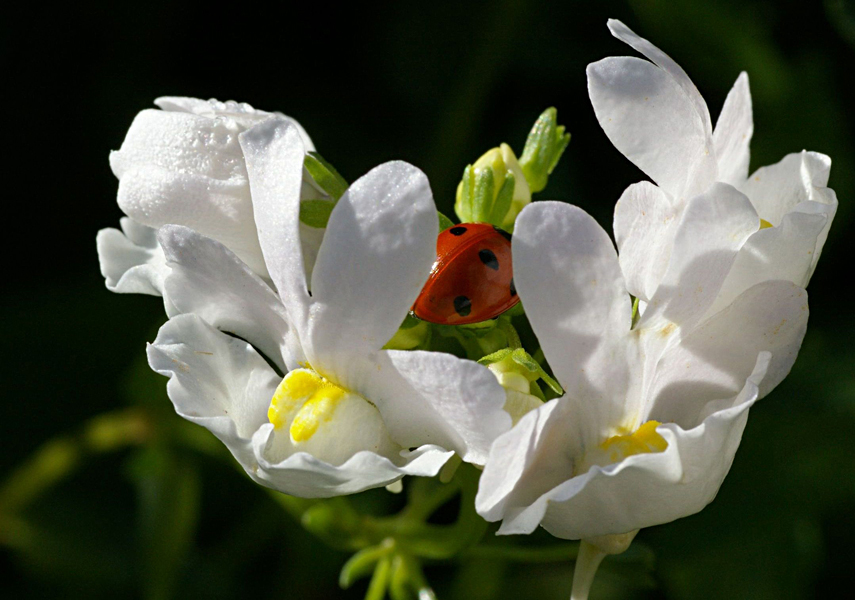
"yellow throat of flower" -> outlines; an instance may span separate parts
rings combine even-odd
[[[771,223],[763,219],[760,219],[760,226],[759,228],[760,230],[768,228],[772,228],[773,226]]]
[[[602,442],[599,447],[606,455],[611,463],[619,462],[629,456],[646,453],[663,452],[667,447],[667,441],[655,430],[661,423],[652,420],[646,422],[633,433],[615,435]]]
[[[344,389],[324,378],[310,368],[292,370],[285,376],[273,395],[267,417],[277,430],[285,426],[290,415],[297,411],[290,424],[289,433],[293,443],[305,442],[313,436],[321,424],[331,420],[338,405],[348,392]]]

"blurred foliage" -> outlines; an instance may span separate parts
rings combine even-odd
[[[350,181],[385,159],[406,159],[428,172],[440,211],[450,214],[463,167],[500,141],[521,147],[530,124],[545,105],[556,105],[573,139],[543,195],[579,204],[608,228],[615,199],[642,175],[612,147],[598,126],[586,97],[585,64],[630,50],[607,35],[606,17],[618,17],[674,56],[696,82],[715,116],[739,71],[749,71],[755,111],[752,169],[807,147],[833,157],[831,183],[842,203],[810,291],[812,320],[803,350],[788,380],[753,409],[740,451],[716,501],[700,514],[642,532],[627,554],[607,559],[594,585],[592,598],[796,598],[833,596],[850,587],[855,529],[855,365],[852,272],[855,181],[851,72],[855,51],[855,9],[849,0],[807,3],[790,0],[634,0],[602,3],[499,0],[465,3],[404,1],[341,6],[250,5],[224,13],[199,2],[170,3],[154,0],[143,4],[43,7],[18,4],[8,10],[2,56],[16,93],[9,142],[14,148],[7,195],[13,212],[4,243],[2,379],[5,400],[0,406],[0,566],[5,596],[19,598],[363,598],[368,584],[363,578],[342,592],[336,579],[350,552],[331,549],[301,526],[269,492],[249,481],[209,433],[176,417],[165,394],[165,381],[145,366],[143,340],[151,340],[164,317],[160,299],[107,293],[97,272],[94,232],[118,222],[114,181],[107,165],[107,152],[118,147],[135,113],[161,94],[240,99],[299,118],[327,159]],[[572,551],[541,531],[524,539],[485,538],[486,545],[461,553],[453,564],[425,563],[425,573],[440,598],[567,598],[572,570]],[[402,509],[403,498],[375,489],[352,498],[357,509],[380,517]]]

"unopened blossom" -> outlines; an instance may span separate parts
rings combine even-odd
[[[670,263],[643,316],[632,326],[632,304],[615,250],[606,232],[582,210],[562,203],[540,202],[525,208],[518,219],[513,247],[516,285],[533,329],[565,395],[531,411],[493,444],[480,484],[475,508],[489,521],[503,520],[499,534],[530,533],[539,525],[560,538],[588,540],[629,533],[698,512],[713,499],[731,465],[751,406],[779,383],[791,369],[805,331],[808,312],[806,291],[789,281],[773,280],[754,285],[710,317],[705,317],[743,244],[758,228],[758,218],[750,202],[729,185],[717,184],[689,201],[678,223]]]
[[[506,393],[486,367],[447,354],[380,349],[396,332],[425,281],[433,263],[439,222],[427,179],[421,171],[401,161],[383,164],[352,184],[333,209],[311,274],[304,267],[299,221],[304,149],[299,129],[279,117],[259,124],[240,135],[261,251],[275,290],[225,245],[188,228],[172,225],[162,227],[158,236],[170,269],[164,285],[172,316],[148,350],[151,368],[171,377],[167,390],[179,415],[208,428],[223,441],[253,479],[275,489],[305,497],[333,496],[390,484],[405,475],[434,475],[456,451],[463,460],[483,465],[494,437],[511,427],[511,417],[502,410]]]
[[[628,291],[644,303],[652,298],[667,270],[677,228],[688,201],[719,181],[733,186],[749,198],[760,219],[757,231],[749,237],[737,258],[710,313],[720,310],[755,283],[782,278],[805,288],[816,265],[837,207],[836,195],[827,185],[831,160],[825,155],[808,151],[786,155],[779,163],[759,169],[749,176],[749,146],[753,132],[752,106],[747,73],[740,74],[713,129],[708,107],[688,75],[676,62],[648,41],[637,36],[621,22],[609,20],[610,32],[653,62],[633,57],[610,57],[587,66],[590,97],[599,122],[614,145],[656,183],[642,182],[630,186],[618,201],[614,218],[614,230]]]
[[[307,151],[314,150],[311,140],[297,122],[283,115],[254,109],[250,104],[179,97],[162,97],[154,102],[160,109],[144,109],[135,118],[120,149],[110,155],[110,165],[119,182],[118,205],[127,216],[121,220],[122,230],[106,229],[99,232],[97,242],[102,273],[109,289],[117,292],[162,295],[162,282],[167,273],[163,256],[154,240],[156,228],[166,224],[184,225],[223,243],[262,277],[268,277],[256,231],[249,183],[239,138],[240,133],[257,123],[274,117],[288,120],[297,128]],[[324,195],[306,178],[302,188],[303,198],[320,198]]]

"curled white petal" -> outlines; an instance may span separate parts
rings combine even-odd
[[[155,230],[125,217],[120,220],[122,231],[110,228],[99,231],[96,240],[101,272],[105,279],[107,288],[116,293],[138,293],[159,296],[163,295],[164,280],[169,272],[163,252],[157,242]]]
[[[831,164],[831,160],[828,156],[815,152],[803,151],[798,153],[789,154],[776,164],[759,168],[738,188],[750,198],[761,218],[776,226],[783,222],[785,215],[794,212],[825,215],[826,219],[825,226],[817,237],[811,267],[807,274],[808,278],[812,275],[827,237],[833,219],[836,213],[838,202],[835,191],[827,187]]]
[[[167,392],[179,415],[208,429],[224,443],[247,471],[251,472],[255,464],[251,449],[251,437],[267,420],[267,410],[272,396],[281,378],[267,364],[251,345],[244,341],[224,334],[196,315],[188,314],[172,318],[161,328],[154,342],[148,346],[148,357],[151,368],[161,374],[168,376]]]
[[[169,314],[194,313],[220,329],[237,335],[253,344],[281,369],[292,369],[305,361],[280,300],[269,286],[225,246],[185,227],[170,225],[160,229],[159,238],[171,271],[165,282],[166,294],[175,307]]]
[[[281,462],[271,463],[265,457],[272,425],[267,424],[259,430],[253,440],[253,451],[259,467],[248,474],[263,485],[296,496],[312,498],[321,498],[356,493],[367,489],[389,485],[404,476],[435,476],[454,453],[437,446],[425,445],[414,450],[401,453],[400,460],[393,461],[386,457],[369,451],[358,452],[340,466],[334,466],[306,453],[293,454]]]
[[[268,460],[273,427],[268,421],[267,412],[272,397],[281,379],[249,343],[222,333],[196,315],[180,315],[167,322],[148,349],[149,363],[154,370],[171,378],[166,389],[179,415],[212,431],[229,449],[250,477],[262,484],[286,493],[308,497],[326,497],[352,493],[389,484],[405,475],[433,476],[452,455],[452,451],[428,445],[390,457],[367,451],[356,452],[340,465],[333,465],[304,452],[297,452],[275,463]]]

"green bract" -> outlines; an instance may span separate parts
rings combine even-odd
[[[531,194],[545,188],[549,175],[555,167],[570,139],[563,126],[557,125],[557,111],[552,107],[541,114],[530,132],[521,159],[517,158],[510,146],[503,144],[486,152],[473,164],[466,167],[456,193],[455,211],[462,222],[480,222],[489,223],[512,232],[516,218],[523,208],[532,201]]]
[[[557,110],[553,107],[547,109],[541,114],[529,134],[520,160],[520,164],[532,193],[542,191],[546,186],[549,177],[567,146],[571,137],[569,133],[565,133],[565,127],[557,124]]]

